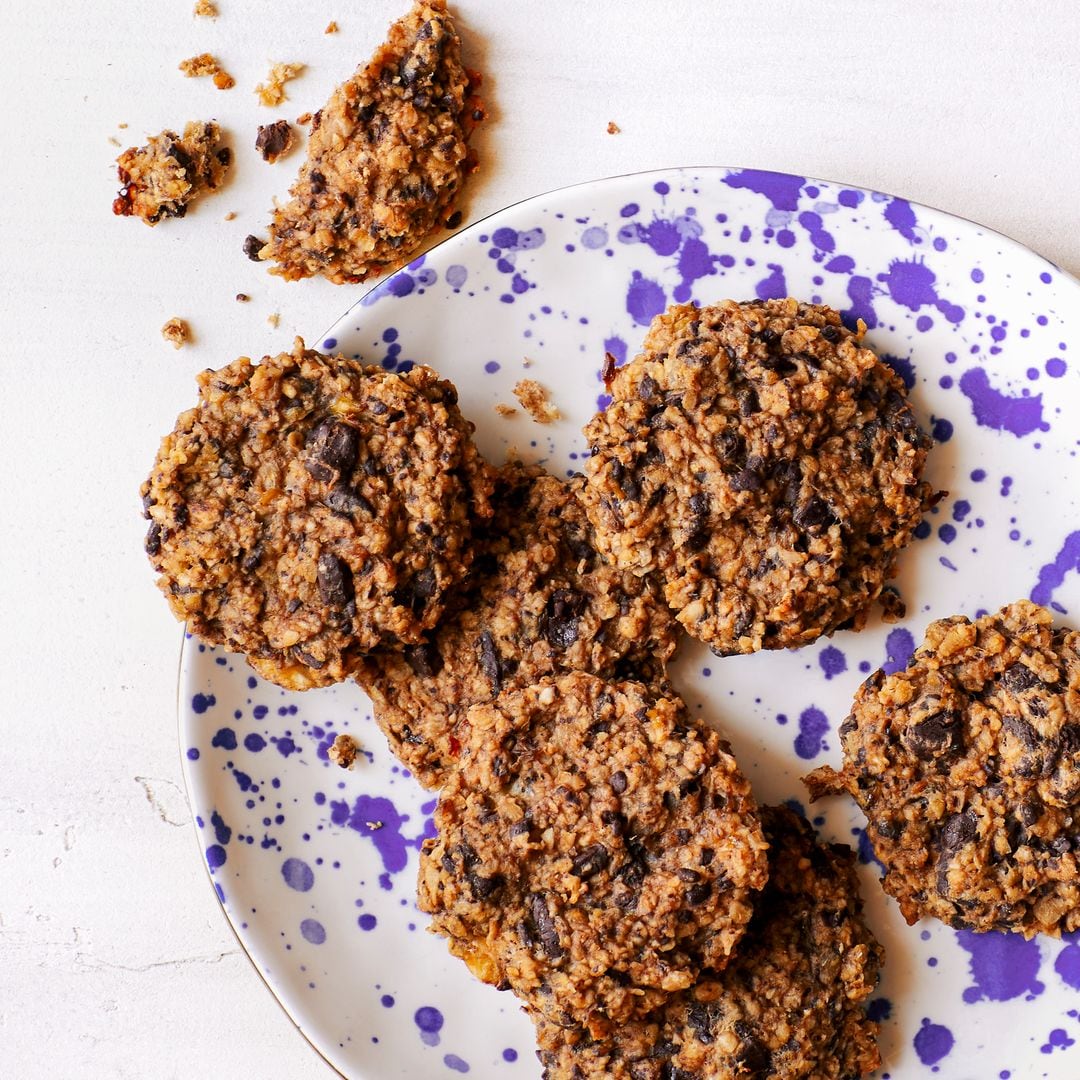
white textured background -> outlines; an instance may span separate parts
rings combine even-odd
[[[362,288],[274,280],[240,253],[245,234],[261,231],[272,196],[285,194],[301,154],[268,167],[252,150],[257,123],[314,110],[380,39],[405,0],[220,1],[217,21],[192,19],[192,0],[104,0],[80,5],[0,0],[4,126],[0,163],[0,1078],[305,1078],[331,1075],[274,1003],[236,944],[206,880],[181,785],[174,710],[180,631],[156,592],[141,547],[138,487],[176,413],[193,402],[196,371],[286,347],[296,331],[314,339],[360,296]],[[1028,244],[1075,273],[1080,271],[1079,7],[1071,0],[1039,3],[679,0],[461,0],[456,6],[470,64],[483,70],[492,119],[478,139],[483,166],[469,187],[468,219],[543,190],[606,175],[667,165],[724,164],[790,171],[877,188],[976,219]],[[238,159],[226,190],[154,229],[113,217],[115,137],[126,146],[164,127],[214,116],[228,131]],[[251,93],[274,59],[309,64],[280,109],[263,109]],[[178,61],[206,49],[217,54],[238,82],[231,92],[179,76]],[[173,314],[190,320],[196,342],[176,353],[158,333]],[[342,32],[324,37],[330,18]]]

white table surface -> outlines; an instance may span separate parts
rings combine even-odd
[[[243,257],[242,238],[263,229],[272,196],[285,194],[302,154],[266,166],[253,151],[256,124],[317,109],[404,9],[404,0],[283,4],[222,0],[217,21],[194,20],[191,1],[67,4],[2,1],[4,144],[0,156],[0,665],[0,1077],[325,1078],[332,1073],[293,1028],[236,944],[201,866],[180,773],[174,704],[180,631],[154,587],[143,549],[138,491],[161,436],[194,398],[194,373],[242,355],[280,351],[300,332],[313,342],[364,290],[317,281],[287,284]],[[1006,232],[1072,271],[1080,271],[1080,142],[1076,90],[1080,80],[1080,8],[1071,0],[1023,3],[839,0],[751,2],[615,0],[461,0],[456,6],[470,64],[483,69],[492,119],[477,138],[483,166],[468,188],[467,221],[539,191],[606,175],[667,165],[727,164],[788,171],[877,188],[959,213]],[[226,190],[154,229],[111,215],[118,147],[191,119],[212,117],[228,130],[238,160]],[[307,63],[281,109],[261,108],[252,92],[273,59]],[[238,82],[232,91],[180,77],[177,62],[204,49],[217,54]],[[189,320],[196,340],[178,352],[162,340],[159,327],[174,314]]]

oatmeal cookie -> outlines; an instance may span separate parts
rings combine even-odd
[[[860,628],[928,504],[931,491],[921,478],[930,440],[920,429],[906,399],[902,381],[842,325],[835,310],[786,300],[723,302],[711,307],[675,306],[653,321],[640,356],[611,375],[612,404],[584,429],[594,454],[586,463],[587,484],[583,496],[602,549],[618,566],[661,575],[669,602],[687,631],[721,655],[800,646],[841,628]]]
[[[466,145],[474,124],[483,118],[483,105],[471,94],[474,81],[461,65],[460,42],[444,0],[417,0],[410,12],[391,27],[388,39],[353,77],[336,90],[325,107],[313,119],[307,157],[287,205],[275,211],[261,259],[277,262],[273,271],[291,281],[319,274],[336,283],[358,282],[406,263],[429,232],[448,216],[466,174],[475,166]]]
[[[863,922],[853,855],[845,846],[821,844],[807,824],[786,807],[764,807],[760,814],[769,846],[770,879],[756,905],[754,917],[731,962],[720,974],[709,973],[645,1018],[620,1027],[607,1038],[593,1039],[586,1030],[562,1028],[538,1017],[538,1035],[545,1080],[743,1080],[769,1077],[778,1080],[853,1080],[878,1068],[877,1024],[867,1018],[863,1006],[875,986],[884,951]]]
[[[217,124],[210,122],[191,122],[186,125],[182,138],[169,129],[149,138],[147,146],[127,148],[117,160],[119,180],[122,187],[113,204],[113,212],[119,216],[137,216],[151,227],[165,217],[183,217],[192,201],[205,191],[213,191],[221,185],[232,160],[231,150],[220,146],[221,133]]]
[[[813,796],[849,792],[867,814],[869,839],[886,872],[882,886],[896,898],[908,923],[932,915],[958,928],[1056,934],[1080,928],[1080,632],[1053,629],[1051,613],[1024,599],[973,622],[959,615],[932,623],[907,669],[891,674],[879,671],[864,682],[841,729],[844,769],[819,768],[805,780]]]
[[[489,516],[490,471],[471,443],[471,426],[459,413],[455,389],[422,366],[402,375],[304,349],[299,338],[293,351],[254,364],[245,356],[219,371],[199,375],[200,403],[180,416],[175,429],[162,443],[152,473],[142,488],[146,515],[152,520],[145,546],[174,613],[203,639],[245,653],[258,672],[287,688],[299,690],[347,678],[358,655],[389,642],[417,642],[441,617],[446,592],[469,568],[472,518]]]
[[[470,708],[460,767],[450,774],[434,817],[438,833],[422,852],[418,902],[451,947],[482,980],[513,989],[530,1007],[558,1024],[583,1024],[595,1033],[658,1005],[670,992],[690,987],[702,967],[723,968],[751,916],[754,894],[767,880],[765,846],[750,789],[721,737],[690,719],[682,702],[632,682],[608,683],[584,673],[571,673],[502,694],[494,702]]]
[[[649,580],[608,567],[596,553],[577,493],[581,479],[565,483],[537,468],[513,464],[499,471],[493,501],[495,517],[474,534],[475,559],[464,592],[425,643],[400,650],[381,650],[360,666],[357,678],[372,698],[375,716],[396,755],[427,788],[441,786],[461,747],[453,726],[469,706],[491,700],[502,688],[529,686],[546,675],[577,669],[606,678],[631,678],[654,684],[665,678],[665,666],[675,647],[674,620]]]

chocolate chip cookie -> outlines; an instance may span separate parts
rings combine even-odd
[[[459,38],[444,0],[417,0],[408,14],[391,27],[388,39],[365,66],[338,88],[313,119],[306,160],[290,193],[290,202],[274,211],[269,240],[259,257],[278,263],[272,271],[291,281],[319,274],[336,283],[357,282],[406,263],[426,236],[449,215],[467,173],[476,165],[467,145],[473,127],[485,114],[473,91],[477,79],[462,67]]]
[[[613,403],[584,429],[594,454],[586,463],[587,484],[583,496],[602,550],[620,567],[661,575],[668,600],[686,630],[722,655],[800,646],[842,628],[860,628],[930,501],[931,489],[921,478],[930,440],[921,430],[906,399],[903,382],[862,343],[862,332],[847,331],[833,309],[786,300],[722,302],[710,307],[674,306],[654,321],[638,358],[609,375]]]
[[[531,685],[546,675],[578,669],[605,678],[633,678],[650,684],[665,678],[665,663],[675,649],[674,619],[649,579],[609,567],[596,553],[585,513],[577,497],[581,478],[566,483],[534,467],[511,464],[499,471],[493,501],[495,515],[474,534],[475,556],[464,591],[425,642],[402,650],[381,650],[363,662],[356,677],[372,698],[375,716],[396,755],[426,787],[440,787],[461,748],[453,726],[469,706],[490,700],[504,688]]]
[[[470,708],[460,767],[450,774],[435,815],[438,837],[424,846],[419,881],[419,906],[433,916],[433,929],[449,938],[450,948],[484,981],[513,989],[531,1008],[559,1024],[581,1024],[598,1033],[660,1004],[670,992],[690,987],[701,968],[724,966],[752,914],[753,897],[767,879],[765,845],[750,790],[727,746],[715,732],[695,724],[678,698],[657,695],[637,682],[608,683],[587,674],[571,673],[502,694],[494,702]]]
[[[142,489],[146,516],[152,520],[145,547],[173,611],[202,639],[246,654],[257,671],[285,688],[302,689],[336,682],[349,676],[357,657],[382,644],[416,643],[441,617],[446,593],[468,570],[473,520],[490,516],[490,470],[473,447],[470,424],[459,414],[455,389],[422,366],[403,375],[305,349],[299,338],[293,351],[254,364],[245,356],[219,371],[199,375],[199,405],[179,417],[175,430],[163,441],[152,472]]]
[[[863,683],[840,730],[844,753],[844,769],[820,768],[805,779],[813,795],[849,792],[867,814],[869,838],[886,871],[882,886],[896,898],[908,923],[932,915],[958,928],[1056,934],[1080,928],[1080,633],[1053,629],[1051,613],[1023,599],[974,622],[960,615],[933,623],[907,669],[891,674],[879,671]]]
[[[863,922],[852,853],[846,847],[821,845],[808,825],[788,808],[761,808],[769,850],[770,879],[755,907],[755,915],[730,964],[720,974],[707,974],[643,1019],[623,1025],[605,1038],[593,1039],[586,1030],[561,1027],[539,1017],[538,1035],[545,1080],[744,1080],[769,1077],[778,1080],[852,1080],[870,1073],[880,1065],[876,1023],[866,1018],[864,1003],[874,989],[884,952]]]

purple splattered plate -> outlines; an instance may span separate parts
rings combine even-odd
[[[484,451],[500,461],[510,446],[562,475],[576,469],[583,449],[581,428],[598,404],[603,354],[632,355],[650,319],[670,302],[792,295],[833,305],[869,326],[869,341],[905,377],[922,423],[938,437],[928,476],[950,495],[927,516],[898,582],[910,614],[899,626],[872,625],[801,650],[719,660],[686,642],[674,675],[692,705],[729,734],[761,800],[805,799],[799,775],[839,756],[835,731],[866,671],[903,664],[931,618],[992,609],[1027,595],[1066,614],[1080,603],[1080,508],[1074,474],[1080,424],[1080,366],[1066,347],[1080,341],[1079,283],[1015,242],[964,220],[876,193],[799,177],[706,167],[619,177],[559,191],[515,205],[465,230],[374,289],[318,344],[392,368],[424,360],[455,381]],[[207,864],[227,915],[266,982],[314,1046],[347,1077],[435,1077],[467,1072],[482,1078],[537,1078],[531,1030],[511,997],[479,984],[429,933],[413,902],[417,847],[430,829],[431,799],[394,763],[370,717],[369,703],[355,685],[291,695],[256,679],[242,660],[187,640],[182,661],[180,725],[187,775]],[[879,888],[856,811],[833,799],[813,820],[824,836],[861,846],[868,917],[889,952],[885,976],[870,1009],[882,1020],[883,1077],[999,1078],[1080,1076],[1080,944],[955,932],[936,922],[908,928]],[[526,374],[549,387],[564,419],[548,427],[494,412]],[[357,736],[365,754],[350,773],[328,764],[325,749],[342,730]]]

